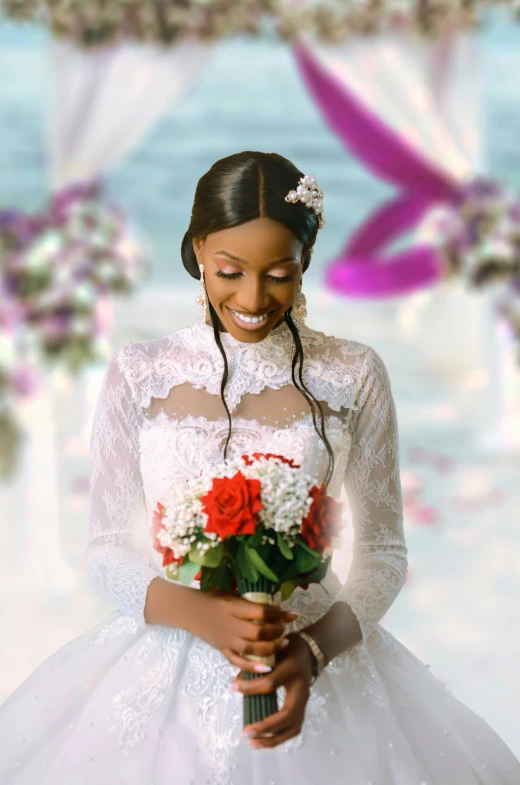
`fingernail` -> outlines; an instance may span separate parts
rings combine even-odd
[[[244,736],[246,736],[248,738],[255,738],[257,735],[257,731],[254,729],[249,729],[244,731]]]
[[[272,671],[272,667],[266,664],[260,663],[258,663],[254,665],[254,670],[258,672],[265,673]]]
[[[235,682],[231,682],[228,686],[228,689],[232,691],[236,691],[239,689],[239,685]]]
[[[280,644],[280,648],[284,649],[289,645],[290,641],[288,638],[283,638]]]

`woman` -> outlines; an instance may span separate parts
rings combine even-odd
[[[304,176],[291,162],[275,154],[245,152],[217,161],[198,183],[190,225],[182,244],[182,261],[191,276],[200,280],[201,321],[162,338],[126,344],[111,359],[99,397],[92,437],[91,524],[87,560],[90,577],[99,594],[117,606],[113,613],[45,661],[13,694],[0,711],[0,785],[206,785],[319,785],[518,785],[520,762],[487,724],[449,692],[413,654],[379,624],[403,585],[408,564],[402,517],[396,414],[386,367],[375,350],[356,341],[329,337],[307,326],[301,285],[323,217],[322,195],[313,176]],[[355,537],[353,565],[343,586],[330,568],[325,579],[271,606],[256,604],[227,592],[201,592],[197,580],[190,587],[162,578],[153,511],[169,488],[226,458],[256,450],[291,456],[338,498],[344,483],[351,507]],[[242,730],[242,695],[269,692],[278,687],[284,703],[277,713]],[[276,667],[265,673],[247,656],[276,653]],[[240,673],[257,670],[258,678],[245,681]]]

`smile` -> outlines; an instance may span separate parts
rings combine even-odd
[[[255,326],[262,326],[267,320],[270,314],[268,313],[264,313],[257,316],[252,317],[241,314],[231,309],[228,309],[233,316],[235,320],[241,325],[250,325],[249,329],[251,329]]]

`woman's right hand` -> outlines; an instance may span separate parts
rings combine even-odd
[[[245,599],[230,591],[220,590],[201,592],[197,590],[200,595],[197,617],[191,625],[191,632],[222,652],[233,665],[234,655],[252,654],[258,656],[271,655],[283,650],[282,642],[285,634],[285,624],[295,620],[297,615],[283,610],[279,604],[261,604]],[[255,670],[255,661],[248,661],[251,665],[251,671]]]

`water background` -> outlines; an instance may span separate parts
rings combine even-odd
[[[187,228],[196,181],[217,158],[242,150],[253,149],[278,152],[292,159],[302,170],[315,172],[326,195],[327,230],[320,233],[307,282],[320,280],[324,265],[340,250],[349,234],[369,211],[393,191],[390,187],[372,177],[344,148],[323,121],[303,85],[289,49],[281,43],[266,40],[239,38],[222,42],[199,82],[181,104],[173,106],[136,149],[109,174],[107,184],[109,196],[128,211],[153,249],[153,271],[146,286],[184,286],[188,279],[180,260],[180,243]],[[48,32],[40,26],[2,22],[0,26],[0,206],[37,210],[43,206],[49,192],[46,175],[46,116]],[[520,188],[520,87],[517,79],[520,68],[520,25],[512,24],[508,15],[500,12],[490,15],[489,24],[479,33],[482,43],[482,87],[487,160],[490,172]]]

